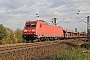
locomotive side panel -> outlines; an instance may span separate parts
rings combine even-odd
[[[36,35],[38,35],[38,37],[53,37],[58,36],[59,37],[63,37],[63,31],[62,27],[58,27],[46,24],[46,23],[39,21],[37,23],[36,31]]]

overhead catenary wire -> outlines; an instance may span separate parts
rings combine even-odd
[[[8,0],[10,1],[21,6],[23,6],[23,5],[12,0]],[[29,7],[25,7],[28,8],[29,8],[33,10],[38,9],[38,8],[33,9]],[[38,15],[36,14],[40,15],[41,14],[36,13],[35,15]],[[44,16],[48,16],[50,15],[46,15]],[[24,12],[27,13],[29,12]],[[42,13],[42,12],[41,11],[41,13]]]
[[[3,3],[0,3],[1,4],[14,9],[18,9],[16,8],[11,6],[11,5]],[[18,3],[11,0],[8,1],[10,1],[21,6],[23,6],[23,4]],[[27,12],[24,12],[23,8],[22,10],[23,12],[21,13],[29,13],[31,11]],[[27,6],[26,8],[28,8]],[[30,9],[32,9],[31,7]],[[29,17],[28,15],[27,17]]]
[[[16,9],[16,8],[11,6],[4,3],[0,3],[1,4],[11,8]],[[23,13],[27,13],[29,12],[25,12]],[[22,11],[24,11],[23,9]]]
[[[23,5],[14,1],[10,0],[8,1],[10,1],[21,6],[23,6]],[[60,13],[62,13],[58,10],[57,10],[51,6],[48,7],[52,8]],[[43,2],[43,1],[39,0],[41,2],[47,5],[49,5]],[[47,15],[45,16],[49,16],[49,17],[51,16]],[[29,12],[24,12],[27,13]],[[27,6],[26,8],[28,8]],[[47,13],[49,13],[48,11]],[[31,9],[31,8],[30,7],[30,9]],[[36,9],[37,9],[37,8],[36,7]],[[40,15],[40,14],[39,13],[39,15]],[[66,14],[66,16],[67,16],[67,15]]]
[[[11,6],[4,3],[0,3],[1,4],[7,6],[11,8],[14,8],[15,10],[15,8]]]
[[[51,6],[50,6],[46,3],[41,0],[38,0],[45,4],[51,8],[52,8],[59,12],[59,10],[57,10]]]
[[[56,4],[52,4],[56,7],[58,6]],[[50,0],[47,1],[52,2]],[[62,8],[61,6],[59,9]],[[64,10],[64,12],[65,12],[65,11]]]
[[[23,5],[14,1],[10,0],[8,1],[10,1],[21,6],[23,6]],[[52,8],[60,13],[62,13],[58,10],[57,10],[51,6],[48,7]],[[49,4],[47,4],[43,2],[44,1],[38,0],[47,5]],[[33,8],[28,7],[31,9]],[[29,12],[24,12],[27,13]],[[45,15],[48,16],[50,15]],[[28,8],[27,6],[26,8]],[[37,8],[36,7],[36,9],[37,9]],[[39,13],[39,15],[40,15],[40,14]],[[66,16],[67,16],[67,15],[66,14]]]
[[[6,4],[2,3],[0,3],[11,8],[14,8],[15,10],[15,8]],[[76,18],[74,17],[67,17],[68,18]],[[67,18],[65,17],[63,17],[63,18]],[[45,15],[48,16],[50,15]],[[21,5],[20,3],[19,5]],[[18,4],[18,3],[17,2],[17,4]],[[27,11],[27,13],[28,13],[28,12]]]
[[[75,17],[67,17],[68,18],[77,18]],[[49,0],[48,0],[49,2],[51,1]],[[54,6],[56,6],[55,3]],[[68,0],[67,2],[69,3]],[[70,14],[69,12],[68,14]],[[65,18],[66,20],[66,16]],[[74,10],[74,9],[73,8],[73,10]],[[65,12],[65,11],[64,10],[64,12]],[[62,19],[62,21],[63,21],[63,20]],[[60,22],[61,22],[61,21],[60,20]]]
[[[51,6],[50,6],[46,3],[41,0],[38,1],[40,1],[49,7],[52,8],[59,13],[63,14],[61,13],[63,12],[61,12],[58,10],[57,10]],[[63,16],[67,16],[69,15],[65,15]],[[64,13],[65,13],[65,12],[64,11]]]
[[[12,0],[8,0],[16,4],[23,6],[23,5]]]
[[[69,7],[72,11],[77,12],[69,6],[61,0],[58,0],[68,7]]]
[[[57,10],[51,6],[50,6],[46,3],[40,0],[41,2],[45,4],[51,8],[52,8],[60,13],[62,13],[58,11],[60,10]],[[50,1],[49,0],[49,2],[50,2]],[[55,4],[55,6],[56,6],[56,5]],[[66,14],[66,16],[67,16],[67,15]],[[63,21],[63,20],[62,19],[62,21]],[[61,22],[61,21],[60,20],[60,22]]]
[[[18,5],[23,6],[23,4],[18,3],[12,0],[8,0]],[[27,7],[25,7],[31,9],[33,8]],[[29,12],[24,12],[27,13]]]
[[[11,6],[11,5],[3,3],[0,3],[1,4],[13,9],[17,9],[16,8]],[[21,12],[24,13],[29,13],[27,12]],[[6,9],[5,11],[7,11]],[[24,11],[23,9],[22,11]],[[27,17],[28,17],[28,16],[27,15]]]
[[[65,12],[69,14],[71,14],[65,11],[63,12]],[[57,7],[55,4],[53,5],[56,7]],[[48,0],[49,2],[51,1],[49,0]],[[60,9],[63,7],[59,8]]]
[[[67,0],[66,0],[69,5],[71,5],[73,10],[75,9],[78,10],[76,11],[80,11],[75,8],[77,7],[72,6],[72,4]],[[73,8],[74,8],[74,9],[73,9]]]
[[[69,7],[72,11],[77,12],[74,10],[76,8],[73,6],[73,8],[70,7],[70,6],[69,6],[61,0],[58,0],[67,6],[66,6]],[[66,0],[68,2],[69,5],[72,5]],[[79,10],[77,10],[78,12]],[[83,17],[86,18],[86,17]],[[74,9],[73,8],[74,8]],[[78,18],[79,19],[79,18]],[[82,22],[83,22],[83,21]]]
[[[47,5],[49,4],[47,4],[40,0],[41,2]],[[50,7],[54,9],[52,6],[48,6]],[[51,2],[49,0],[47,1]],[[55,4],[54,6],[56,6]],[[68,14],[70,14],[69,12]],[[74,18],[75,18],[75,17],[74,16]]]
[[[16,8],[11,6],[4,3],[0,3],[0,4],[4,5],[13,9],[17,9]],[[6,9],[5,11],[7,11]]]
[[[65,20],[65,19],[67,17],[63,18],[64,19],[60,21],[59,23],[63,21],[64,20]],[[54,5],[56,7],[57,7],[55,3]],[[49,0],[48,1],[51,3],[51,1]],[[69,15],[71,14],[67,12]],[[66,12],[65,10],[64,12]],[[62,7],[61,6],[61,8],[62,8]],[[59,7],[59,9],[60,9],[60,8]],[[74,16],[74,18],[75,18],[75,17]],[[66,21],[66,23],[67,23],[67,22]]]
[[[23,6],[23,4],[18,3],[11,0],[9,0],[16,4]],[[15,8],[6,4],[2,3],[2,4],[12,8]],[[52,8],[54,9],[55,8],[51,7]],[[50,16],[48,15],[47,15],[45,16]],[[47,5],[48,5],[48,4],[47,3]],[[28,8],[28,7],[27,6],[27,8]],[[27,11],[27,13],[28,13],[28,12]],[[40,14],[39,13],[39,15],[40,15]]]

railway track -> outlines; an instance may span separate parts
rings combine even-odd
[[[25,43],[15,44],[3,45],[0,46],[0,54],[3,53],[12,52],[21,50],[33,48],[43,46],[55,44],[58,44],[54,42],[56,41],[52,42],[44,42],[32,43]]]
[[[55,40],[57,41],[52,41],[42,42],[30,43],[25,43],[13,44],[1,45],[0,46],[0,54],[9,52],[20,51],[21,50],[33,48],[43,46],[51,45],[58,44],[62,42],[72,42],[74,45],[76,41],[79,41],[77,40]],[[79,43],[81,42],[77,42],[77,44]],[[81,43],[83,43],[82,41]]]
[[[61,40],[49,41],[43,42],[29,43],[24,43],[12,44],[0,45],[0,60],[21,60],[22,58],[26,60],[29,60],[33,58],[38,57],[44,58],[45,56],[49,56],[57,54],[59,52],[61,51],[59,50],[67,50],[72,48],[73,47],[77,47],[78,44],[85,43],[83,40],[84,39],[75,40],[71,39],[73,40]]]

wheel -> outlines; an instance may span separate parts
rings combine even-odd
[[[30,39],[31,43],[35,43],[33,42],[35,41],[31,40]]]

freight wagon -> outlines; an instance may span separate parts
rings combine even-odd
[[[87,38],[87,34],[84,32],[75,32],[68,30],[64,30],[64,33],[65,39],[70,39],[83,38]]]

